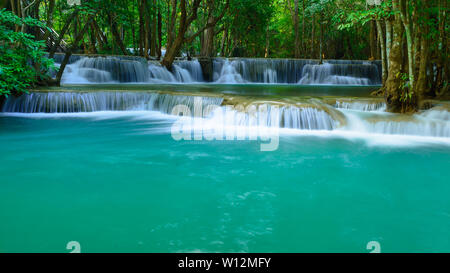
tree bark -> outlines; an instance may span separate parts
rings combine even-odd
[[[388,71],[386,53],[386,42],[384,38],[383,28],[382,23],[380,20],[376,20],[377,31],[378,31],[379,36],[379,41],[381,50],[382,68],[382,82],[383,86],[385,85],[387,78]]]
[[[167,54],[167,49],[171,48],[172,46],[172,44],[175,38],[175,28],[177,9],[177,0],[171,0],[171,16],[170,16],[167,34],[166,52]]]
[[[403,48],[402,41],[403,28],[402,21],[398,12],[400,8],[399,3],[400,0],[392,0],[393,6],[393,10],[397,12],[392,22],[393,30],[392,45],[389,60],[389,71],[386,83],[385,98],[387,106],[387,110],[391,112],[413,112],[417,110],[416,100],[414,96],[409,96],[408,94],[411,90],[405,87],[401,76],[402,74],[402,64],[403,60],[402,52]]]
[[[392,19],[388,18],[385,20],[386,28],[386,51],[387,67],[389,70],[389,60],[390,52],[392,44],[392,25],[390,20]]]
[[[320,62],[318,63],[322,64],[323,62],[323,12],[321,12],[320,15],[320,43],[319,48]]]
[[[410,85],[413,90],[414,90],[414,85],[415,81],[414,74],[414,58],[413,45],[411,25],[411,19],[409,11],[409,6],[408,1],[404,0],[399,0],[399,7],[401,20],[403,24],[405,31],[407,43],[408,65],[408,70]]]
[[[151,56],[156,57],[157,55],[156,48],[157,50],[157,11],[156,0],[153,0],[153,3],[151,12],[152,18],[151,31],[151,45],[150,50]]]
[[[312,16],[312,24],[311,41],[311,59],[314,59],[316,57],[315,54],[315,31],[316,17],[314,13]]]
[[[295,35],[294,50],[294,57],[296,58],[300,58],[300,47],[299,28],[299,0],[294,0],[294,9],[292,8],[292,4],[291,0],[288,0],[287,4],[291,14],[292,18],[294,31]]]
[[[268,24],[266,31],[266,41],[265,52],[264,57],[267,58],[269,57],[269,53],[270,39],[269,29],[269,25]]]
[[[162,46],[162,17],[160,7],[158,7],[158,38],[157,55],[158,59],[160,59],[162,54],[161,50]]]
[[[214,27],[209,27],[204,31],[203,36],[203,41],[201,50],[200,55],[206,57],[211,57],[213,56],[214,46],[214,38],[215,34]],[[215,1],[213,0],[209,0],[207,1],[208,13],[207,24],[213,25],[215,19],[214,16]]]

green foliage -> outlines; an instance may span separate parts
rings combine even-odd
[[[363,26],[372,20],[380,19],[388,17],[394,14],[392,10],[392,5],[391,1],[382,1],[380,5],[370,6],[367,10],[366,6],[362,5],[356,6],[356,10],[351,10],[351,11],[343,9],[338,12],[334,17],[334,21],[338,23],[338,30],[344,30],[349,29],[359,25]]]
[[[240,48],[245,50],[242,55],[252,56],[256,57],[264,54],[264,47],[267,27],[274,12],[273,0],[261,0],[257,1],[251,0],[232,0],[230,4],[230,8],[225,20],[230,27],[232,35],[232,39],[235,43],[235,50]]]
[[[397,78],[400,79],[400,83],[399,90],[401,90],[400,101],[405,103],[412,100],[414,93],[411,89],[409,81],[409,77],[407,73],[398,72],[396,75]]]
[[[44,57],[45,53],[42,49],[44,46],[44,42],[35,40],[33,35],[21,32],[14,31],[14,25],[20,26],[25,25],[29,27],[46,27],[40,22],[32,18],[20,18],[2,8],[0,11],[0,96],[7,96],[12,93],[20,93],[27,92],[27,90],[38,82],[44,80],[48,77],[46,73],[52,66],[52,61]]]

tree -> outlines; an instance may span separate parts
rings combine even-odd
[[[226,3],[226,8],[224,8],[220,16],[214,18],[213,22],[208,22],[205,26],[201,28],[195,33],[190,35],[186,35],[188,29],[196,18],[197,18],[199,5],[200,7],[201,0],[193,0],[191,10],[188,15],[188,13],[185,0],[180,0],[180,14],[179,25],[177,29],[177,34],[174,40],[167,49],[165,56],[161,63],[164,66],[168,69],[171,69],[172,64],[175,59],[175,57],[179,55],[181,49],[184,43],[190,43],[204,31],[209,28],[214,27],[218,21],[222,18],[228,6]],[[177,9],[176,5],[177,1],[172,1],[172,11]],[[168,30],[169,33],[174,32],[173,28]]]
[[[45,57],[45,52],[40,49],[44,47],[44,42],[35,40],[33,35],[18,31],[15,31],[15,26],[19,26],[22,30],[24,25],[28,27],[38,27],[45,28],[45,25],[39,21],[32,18],[21,18],[2,8],[0,11],[0,96],[7,96],[11,94],[27,93],[29,88],[44,82],[49,79],[47,72],[52,67],[53,61]],[[40,64],[37,66],[34,64]]]

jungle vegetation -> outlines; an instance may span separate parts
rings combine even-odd
[[[413,112],[419,109],[424,98],[448,97],[448,1],[444,0],[217,0],[2,0],[0,6],[0,95],[16,94],[25,92],[34,85],[58,84],[71,54],[135,55],[159,61],[169,70],[177,57],[247,57],[270,58],[340,59],[381,60],[383,69],[383,85],[378,94],[385,97],[390,112]],[[48,76],[48,70],[53,69],[51,59],[57,51],[64,53],[65,57],[54,80]]]

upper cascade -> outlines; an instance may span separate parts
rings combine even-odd
[[[326,60],[320,65],[318,60],[284,59],[234,58],[229,59],[223,58],[212,58],[212,82],[220,84],[236,84],[254,83],[277,84],[325,85],[381,85],[381,70],[379,61]],[[106,57],[102,56],[92,57],[75,55],[71,57],[62,77],[62,84],[140,83],[206,83],[202,69],[202,66],[198,60],[179,60],[175,61],[170,71],[155,61],[148,61],[144,58],[133,56],[114,56]],[[62,60],[61,55],[55,55],[54,59],[57,66]]]
[[[381,84],[381,71],[379,62],[373,61],[328,60],[321,64],[316,60],[288,59],[258,59],[244,58],[230,59],[216,58],[213,63],[214,73],[213,81],[219,83],[257,83],[280,84],[296,84],[315,85],[319,84],[342,85],[377,85]]]
[[[353,63],[349,64],[345,63],[325,63],[323,64],[309,64],[304,66],[301,80],[300,78],[299,84],[319,84],[342,85],[376,85],[381,84],[379,77],[379,73],[377,65],[369,63]]]

